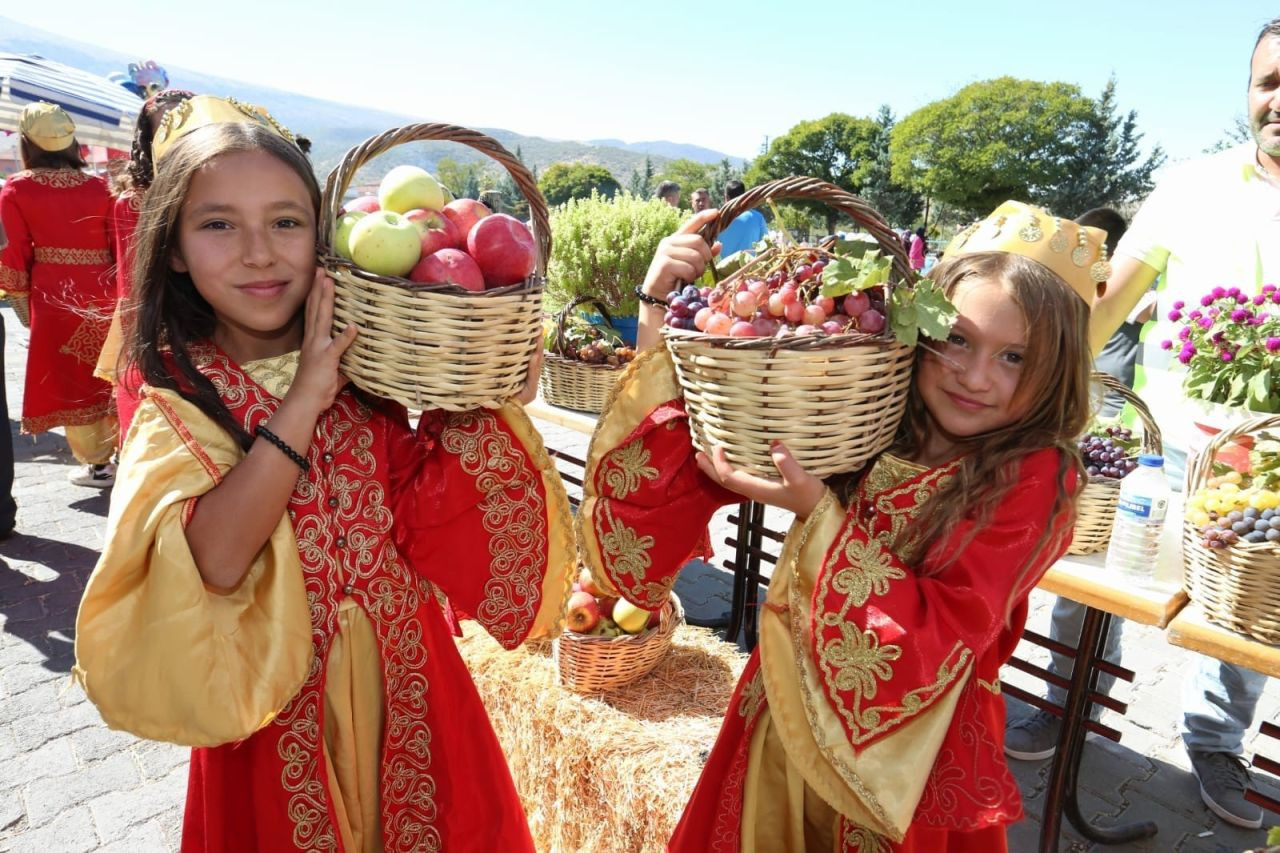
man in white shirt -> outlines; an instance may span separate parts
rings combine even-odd
[[[1096,353],[1162,273],[1158,321],[1145,329],[1143,374],[1137,388],[1164,432],[1167,467],[1176,478],[1185,462],[1185,453],[1194,428],[1178,372],[1169,370],[1172,352],[1160,349],[1160,341],[1177,337],[1167,312],[1180,301],[1193,306],[1215,286],[1234,287],[1257,294],[1265,283],[1280,283],[1280,17],[1261,29],[1251,57],[1247,110],[1254,141],[1171,169],[1145,201],[1118,247],[1106,293],[1094,303],[1090,340]],[[1222,819],[1248,829],[1261,826],[1262,810],[1242,797],[1250,781],[1242,754],[1243,735],[1250,727],[1266,676],[1205,657],[1190,674],[1185,692],[1183,738],[1206,805]]]

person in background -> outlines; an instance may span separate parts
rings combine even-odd
[[[722,230],[719,236],[721,247],[720,257],[725,258],[739,251],[751,249],[754,245],[765,237],[767,230],[765,219],[758,210],[749,210],[739,215]],[[747,189],[741,180],[732,180],[726,184],[725,193],[727,202],[744,194]]]
[[[908,248],[909,259],[912,269],[919,273],[924,267],[927,242],[925,236],[925,229],[920,227],[909,237]]]
[[[673,207],[679,208],[681,189],[678,183],[668,180],[660,183],[656,192],[656,196],[666,202]]]
[[[704,188],[698,188],[691,194],[691,204],[693,213],[698,213],[711,207],[711,197],[708,189]]]
[[[0,216],[8,241],[0,253],[0,285],[20,320],[31,328],[23,403],[22,432],[34,435],[62,425],[72,453],[82,466],[69,477],[75,485],[103,488],[113,485],[117,428],[110,387],[92,375],[117,302],[113,276],[110,227],[111,196],[105,179],[86,173],[72,119],[60,106],[37,101],[24,107],[20,120],[20,153],[24,169],[9,178],[0,192]]]
[[[1280,17],[1262,26],[1251,52],[1246,101],[1252,140],[1232,148],[1170,168],[1141,207],[1117,248],[1106,292],[1094,303],[1090,344],[1098,353],[1161,276],[1160,300],[1171,311],[1194,305],[1214,285],[1233,286],[1257,295],[1266,283],[1280,283]],[[1182,738],[1206,806],[1223,820],[1249,829],[1261,826],[1262,809],[1244,798],[1251,781],[1243,754],[1243,736],[1250,729],[1267,676],[1208,657],[1199,657],[1186,682]],[[1147,330],[1138,390],[1162,428],[1167,472],[1179,488],[1188,445],[1195,439],[1192,411],[1181,388],[1181,374],[1170,371],[1171,352],[1160,349],[1160,341],[1177,338],[1173,321],[1156,314],[1154,328]]]

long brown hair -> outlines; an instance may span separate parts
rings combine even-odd
[[[79,170],[87,167],[87,163],[81,155],[78,141],[73,137],[72,142],[66,148],[54,151],[48,151],[41,148],[29,139],[25,134],[21,134],[19,146],[21,161],[24,169],[68,169]]]
[[[263,151],[277,158],[301,178],[311,198],[313,213],[319,213],[320,190],[308,160],[296,146],[265,126],[249,123],[221,123],[195,129],[174,144],[159,165],[140,212],[132,274],[134,292],[128,309],[133,313],[132,332],[123,356],[122,377],[135,365],[142,381],[155,387],[175,390],[201,409],[247,449],[253,440],[224,404],[211,382],[194,366],[192,349],[211,340],[217,320],[212,307],[198,292],[189,274],[172,270],[169,260],[177,249],[178,221],[193,175],[215,157],[234,152]]]
[[[1058,491],[1039,540],[1013,589],[1021,590],[1023,577],[1053,538],[1062,537],[1075,521],[1075,500],[1069,485],[1071,476],[1084,474],[1075,444],[1090,415],[1090,356],[1087,348],[1089,307],[1058,275],[1033,260],[1004,251],[966,254],[946,260],[933,269],[931,278],[950,297],[962,282],[976,278],[999,282],[1020,310],[1029,333],[1015,398],[1025,402],[1024,413],[1017,421],[999,429],[959,440],[961,456],[953,477],[920,508],[916,524],[904,531],[894,550],[918,566],[930,548],[947,541],[963,520],[974,522],[963,540],[928,573],[937,574],[946,569],[977,533],[990,522],[994,508],[1017,481],[1021,459],[1036,451],[1050,447],[1059,449]],[[935,426],[914,382],[894,451],[909,457],[920,449]],[[917,352],[917,359],[929,357],[923,348]]]

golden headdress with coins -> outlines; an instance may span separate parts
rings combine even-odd
[[[1099,285],[1105,283],[1111,275],[1111,267],[1106,254],[1106,231],[1057,217],[1039,208],[1018,201],[1006,201],[986,218],[961,230],[946,248],[944,258],[985,251],[1000,251],[1018,254],[1036,261],[1060,276],[1088,305],[1092,304]]]
[[[159,163],[175,142],[197,128],[213,124],[228,123],[257,124],[266,127],[292,143],[297,144],[294,135],[263,108],[241,102],[232,98],[207,95],[197,95],[177,105],[165,114],[152,142],[152,154],[155,162]]]

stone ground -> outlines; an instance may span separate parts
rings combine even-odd
[[[177,850],[188,755],[186,750],[109,731],[68,675],[73,662],[74,618],[81,592],[101,546],[109,495],[70,485],[65,478],[74,463],[61,435],[19,436],[12,420],[16,458],[15,494],[19,507],[17,534],[0,543],[0,851],[46,853],[89,851],[147,852]],[[1123,640],[1127,660],[1141,662],[1136,683],[1116,692],[1131,703],[1126,718],[1106,712],[1103,719],[1123,732],[1120,745],[1098,739],[1087,744],[1081,775],[1081,804],[1088,817],[1102,825],[1152,819],[1161,829],[1156,839],[1109,848],[1088,844],[1064,821],[1062,850],[1237,852],[1263,843],[1262,831],[1241,831],[1222,823],[1203,807],[1177,735],[1182,678],[1190,654],[1167,644],[1159,630],[1130,624]],[[715,521],[716,566],[697,566],[684,574],[676,587],[689,614],[711,617],[727,610],[731,575],[717,567],[730,550],[722,544],[731,529],[722,512]],[[1010,849],[1017,852],[1036,850],[1048,762],[1013,762],[1029,816],[1009,830]],[[8,332],[4,371],[11,414],[19,412],[27,335],[7,308],[0,312]],[[542,423],[548,446],[582,458],[586,437]],[[1258,717],[1280,720],[1280,685],[1273,681],[1264,694]],[[1036,592],[1029,626],[1046,633],[1051,596]],[[1005,678],[1033,690],[1035,683],[1009,670]],[[1280,795],[1274,778],[1261,782],[1272,796]],[[783,530],[785,518],[770,516],[769,526]],[[1267,824],[1280,824],[1280,815],[1268,815]],[[1280,757],[1280,743],[1265,750]]]

